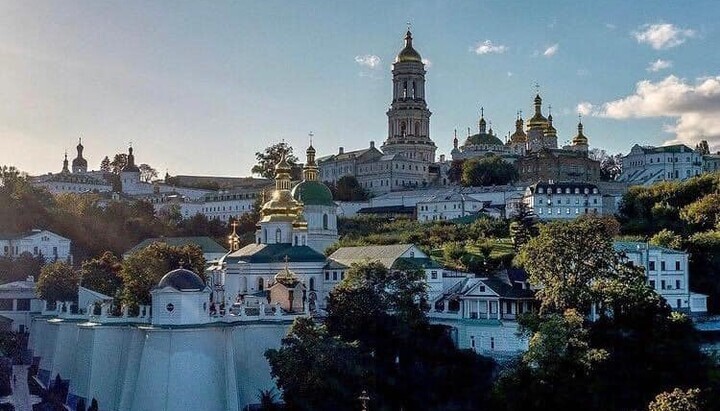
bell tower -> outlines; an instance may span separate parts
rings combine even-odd
[[[425,96],[425,66],[420,55],[413,47],[412,33],[408,30],[405,37],[405,46],[397,56],[393,66],[393,89],[391,106],[387,112],[388,120],[388,136],[381,148],[385,154],[396,154],[419,161],[434,162],[436,147],[429,135],[429,121],[431,114],[427,107]]]

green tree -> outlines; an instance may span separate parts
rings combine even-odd
[[[251,172],[252,173],[268,179],[274,179],[275,175],[275,166],[279,163],[283,153],[286,155],[286,160],[291,166],[296,165],[298,161],[297,157],[293,155],[293,149],[290,145],[283,141],[272,145],[268,147],[262,152],[256,152],[256,156],[257,164],[252,167]]]
[[[542,287],[538,292],[542,311],[548,310],[561,313],[570,308],[576,309],[583,313],[588,313],[595,297],[590,280],[609,276],[614,270],[615,253],[611,237],[607,235],[607,227],[604,221],[599,219],[578,219],[571,222],[551,222],[540,227],[539,235],[531,239],[520,251],[518,260],[528,272],[530,282],[534,285]]]
[[[648,406],[648,411],[700,411],[704,409],[700,397],[700,389],[691,389],[684,391],[678,388],[676,388],[669,392],[668,391],[658,394]]]
[[[510,236],[513,242],[514,247],[517,250],[529,241],[531,237],[537,235],[536,218],[532,209],[525,202],[521,201],[517,203],[515,211],[511,217],[512,221],[509,226]]]
[[[704,231],[714,229],[720,222],[720,193],[711,193],[684,207],[680,211],[680,217],[688,223],[690,230],[695,231]]]
[[[460,265],[461,258],[465,253],[465,249],[462,243],[458,242],[449,242],[443,245],[443,255],[445,263],[449,264]]]
[[[663,229],[650,238],[649,243],[658,246],[678,250],[682,249],[682,236],[676,234],[672,231],[667,229]]]
[[[277,379],[277,385],[283,392],[283,398],[288,409],[299,410],[329,410],[352,409],[357,406],[357,397],[362,390],[363,372],[361,364],[366,361],[358,349],[357,343],[347,342],[335,336],[330,335],[324,325],[318,325],[310,318],[297,318],[293,324],[287,336],[283,338],[281,348],[267,350],[265,355],[271,365],[271,375]]]
[[[84,261],[80,269],[81,281],[82,286],[109,296],[114,296],[122,286],[122,279],[120,272],[122,267],[119,259],[112,252],[105,252],[98,258]]]
[[[368,194],[360,185],[358,181],[354,176],[346,175],[339,179],[336,184],[330,184],[329,186],[333,194],[334,199],[338,201],[362,201],[367,200]]]
[[[80,275],[71,265],[65,262],[56,262],[47,265],[42,268],[40,276],[37,283],[37,293],[39,297],[48,302],[63,301],[75,301],[77,298],[78,286],[80,282]]]
[[[201,249],[195,245],[189,245],[178,247],[158,242],[131,254],[123,260],[120,274],[123,280],[124,287],[122,297],[123,303],[133,306],[151,304],[150,291],[167,272],[179,268],[189,269],[204,278],[205,260]]]
[[[703,155],[707,155],[711,153],[710,152],[709,146],[707,140],[701,140],[696,146],[696,150],[699,154]]]
[[[465,161],[463,165],[461,182],[463,186],[478,186],[501,185],[512,183],[518,179],[518,172],[514,165],[506,162],[499,156],[492,155],[479,159],[474,158]]]

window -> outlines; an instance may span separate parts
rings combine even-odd
[[[681,280],[676,280],[675,283],[675,288],[677,289],[681,289]]]
[[[654,288],[655,290],[656,284],[655,280],[650,280],[650,286],[653,290]]]
[[[665,261],[661,261],[661,271],[665,271],[666,270],[666,266]]]
[[[666,286],[666,282],[665,280],[661,280],[661,290],[663,290],[667,289]]]
[[[19,311],[30,311],[31,299],[17,299],[16,302],[16,310]]]
[[[485,286],[483,285],[482,284],[479,288],[480,293],[481,292],[485,292],[486,290]]]
[[[330,279],[330,273],[329,271],[325,271],[325,281],[329,281]]]
[[[264,289],[264,281],[262,277],[260,278],[258,278],[258,289],[259,291],[263,291]]]
[[[680,261],[675,261],[675,269],[676,271],[680,271],[681,269],[680,265]]]
[[[431,274],[431,279],[437,279],[437,271],[432,271]]]
[[[681,299],[677,299],[676,302],[676,308],[681,308],[682,303]]]
[[[655,261],[649,261],[649,271],[655,271]]]
[[[276,230],[275,241],[276,243],[280,243],[281,241],[281,236],[282,232],[280,228],[277,228]]]
[[[333,281],[337,281],[338,279],[338,275],[337,271],[333,271]]]
[[[340,271],[340,280],[342,281],[344,278],[344,271]]]
[[[12,311],[13,307],[13,300],[8,298],[2,298],[4,299],[0,299],[0,311]]]
[[[38,247],[36,246],[34,247],[33,248],[33,254],[37,255],[38,253]]]
[[[315,280],[312,276],[309,280],[309,287],[311,291],[315,289]]]

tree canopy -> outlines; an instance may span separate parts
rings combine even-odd
[[[286,156],[286,160],[291,166],[295,166],[298,162],[298,158],[294,155],[292,146],[283,141],[282,142],[271,145],[261,152],[256,152],[256,156],[257,164],[252,167],[251,172],[261,177],[271,179],[275,179],[275,166],[279,163],[282,156],[284,153]],[[300,179],[297,172],[292,176],[294,180]],[[297,169],[297,167],[292,168]]]
[[[80,269],[81,283],[82,286],[112,297],[120,290],[123,284],[120,274],[121,267],[121,262],[115,255],[110,252],[105,252],[100,257],[84,261]]]
[[[75,301],[77,298],[78,286],[80,283],[80,275],[68,262],[56,262],[47,265],[42,268],[40,276],[37,283],[37,293],[44,301],[52,302]]]
[[[514,165],[504,161],[501,157],[494,155],[490,155],[479,159],[476,158],[465,160],[462,166],[462,171],[461,184],[464,186],[478,186],[501,185],[509,184],[515,182],[519,177],[518,172]]]
[[[333,195],[333,198],[337,201],[363,201],[368,199],[368,193],[360,185],[356,177],[349,175],[341,177],[335,184],[331,183],[326,183],[330,189]]]

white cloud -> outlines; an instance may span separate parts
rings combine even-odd
[[[423,58],[422,61],[425,65],[426,68],[430,68],[432,65],[432,61],[426,58]]]
[[[576,110],[576,112],[584,116],[589,116],[593,111],[593,104],[589,102],[581,102],[577,105]]]
[[[669,23],[660,23],[656,24],[645,24],[632,33],[637,41],[648,45],[657,50],[672,48],[684,43],[687,39],[696,36],[696,31],[689,29],[683,29]]]
[[[646,70],[650,72],[656,72],[672,67],[673,63],[671,61],[659,59],[657,61],[651,62]]]
[[[355,62],[363,66],[370,67],[368,68],[374,69],[379,68],[381,64],[381,58],[375,55],[368,54],[360,56],[361,55],[355,56]]]
[[[549,47],[543,52],[543,56],[547,57],[551,57],[555,55],[558,51],[559,47],[559,44],[557,43]]]
[[[626,97],[613,101],[605,103],[597,114],[605,117],[617,119],[638,118],[651,118],[655,117],[675,119],[675,124],[666,126],[664,131],[676,134],[674,138],[668,139],[667,143],[676,143],[681,142],[693,146],[703,139],[708,141],[713,151],[720,149],[720,76],[699,78],[692,82],[673,76],[669,76],[664,79],[654,83],[648,80],[644,80],[637,83],[634,93]]]
[[[508,47],[504,45],[499,45],[493,44],[491,40],[486,40],[483,42],[479,43],[474,47],[472,49],[475,53],[479,55],[492,54],[499,54],[503,53],[507,51]]]

